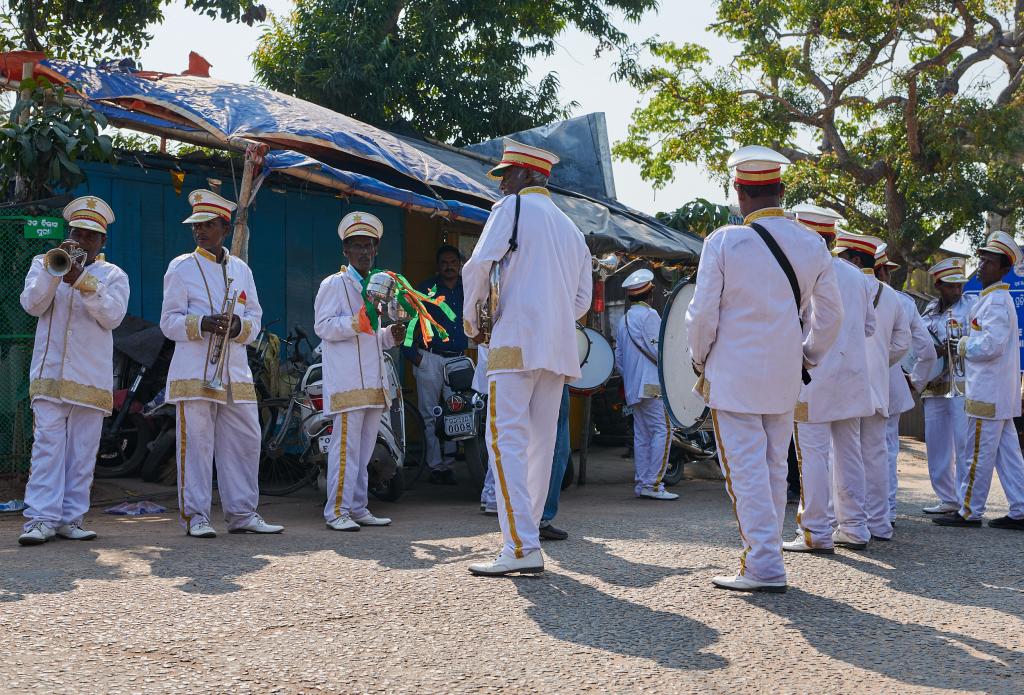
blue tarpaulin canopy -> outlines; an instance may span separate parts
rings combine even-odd
[[[493,191],[386,132],[347,116],[291,96],[253,85],[232,83],[211,78],[180,75],[161,75],[154,79],[127,72],[108,71],[60,60],[44,60],[42,66],[72,82],[90,102],[104,102],[129,106],[134,114],[142,104],[166,110],[170,122],[175,115],[227,145],[230,138],[241,138],[308,152],[311,148],[380,165],[431,187],[439,187],[484,201],[495,199]]]

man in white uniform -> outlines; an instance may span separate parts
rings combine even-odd
[[[832,509],[833,464],[838,471],[863,471],[860,446],[860,419],[874,412],[869,384],[864,375],[867,371],[867,340],[874,334],[874,311],[863,276],[856,267],[843,259],[833,258],[832,262],[843,303],[843,317],[839,336],[820,363],[811,372],[812,381],[802,387],[794,415],[794,441],[800,478],[801,492],[796,518],[797,534],[795,539],[783,544],[783,551],[834,554],[833,529],[835,521]],[[834,240],[839,215],[832,210],[802,203],[794,208],[798,220],[830,243]]]
[[[375,517],[368,509],[368,465],[374,450],[382,416],[390,403],[383,352],[404,340],[405,328],[396,322],[387,328],[373,329],[364,310],[363,287],[373,267],[383,228],[380,218],[365,212],[352,212],[343,218],[337,229],[349,264],[322,281],[315,302],[315,332],[323,340],[324,413],[335,416],[328,456],[328,497],[323,516],[329,529],[340,531],[359,531],[362,526],[387,526],[392,519]]]
[[[911,336],[904,308],[895,291],[877,280],[874,275],[875,253],[883,242],[876,237],[843,232],[838,235],[834,253],[859,267],[864,276],[875,312],[875,331],[868,342],[868,370],[865,376],[871,389],[874,409],[872,414],[861,419],[860,426],[863,471],[837,469],[835,509],[838,523],[833,539],[836,545],[856,549],[865,549],[870,540],[889,541],[892,535],[892,526],[889,517],[889,475],[886,439],[886,420],[889,415],[890,367],[898,362],[910,348]]]
[[[963,450],[967,434],[967,419],[963,395],[966,391],[965,375],[956,378],[951,374],[946,344],[950,327],[965,334],[969,313],[977,297],[963,294],[963,285],[967,282],[964,259],[949,257],[928,269],[939,297],[925,308],[922,319],[931,334],[938,356],[947,362],[944,371],[923,389],[922,395],[925,423],[925,438],[929,476],[939,503],[922,509],[927,514],[946,514],[959,510],[958,485],[965,471]]]
[[[965,451],[966,473],[959,483],[961,510],[932,519],[936,524],[947,526],[976,527],[981,525],[994,469],[997,473],[1009,504],[1009,514],[989,521],[989,527],[1024,530],[1024,460],[1012,418],[1021,416],[1019,337],[1016,309],[1007,284],[1001,280],[1021,259],[1021,251],[1013,237],[1004,232],[993,232],[978,251],[979,263],[977,274],[984,289],[969,314],[968,333],[958,343],[958,354],[965,359],[967,388],[965,405],[968,421]]]
[[[192,213],[183,223],[190,224],[197,248],[172,260],[164,277],[164,293],[160,325],[165,336],[176,342],[167,380],[167,401],[177,404],[177,453],[179,518],[189,537],[212,538],[217,534],[211,523],[213,462],[216,458],[218,489],[225,520],[231,533],[280,533],[284,527],[266,523],[256,511],[259,500],[258,480],[261,436],[256,391],[245,348],[259,333],[262,314],[252,273],[245,261],[231,255],[222,245],[231,230],[230,221],[235,205],[212,191],[199,189],[189,194]],[[218,343],[223,362],[221,381],[216,381],[218,370]],[[229,322],[227,298],[235,297],[234,313]]]
[[[618,326],[615,335],[615,365],[623,379],[626,405],[632,409],[634,430],[635,496],[659,500],[673,500],[679,498],[677,494],[666,491],[662,480],[668,463],[671,444],[669,419],[662,400],[657,362],[661,323],[660,315],[650,305],[654,290],[653,273],[647,269],[641,269],[628,276],[622,285],[631,304]]]
[[[886,422],[886,441],[889,471],[889,489],[888,504],[890,525],[895,526],[898,483],[897,463],[899,448],[899,426],[901,414],[914,408],[914,394],[921,392],[937,359],[932,339],[918,312],[916,303],[909,295],[896,290],[896,295],[903,305],[905,318],[909,321],[909,328],[911,335],[911,348],[900,362],[891,366],[889,374],[890,390],[890,400],[889,415]],[[876,251],[874,272],[877,280],[891,287],[891,272],[900,266],[889,259],[885,244]]]
[[[717,439],[719,459],[733,503],[743,547],[738,575],[714,577],[715,586],[733,590],[785,592],[787,579],[780,546],[786,501],[787,453],[793,430],[793,414],[800,392],[801,369],[819,365],[840,331],[843,309],[832,262],[824,241],[794,220],[787,219],[779,205],[784,190],[780,169],[789,160],[766,147],[743,147],[729,158],[744,224],[721,227],[706,238],[698,270],[695,293],[686,313],[689,349],[694,371],[701,375],[695,388],[709,405]],[[794,288],[769,244],[773,239],[790,265],[801,298],[796,303]],[[761,237],[753,225],[763,228],[766,237]]]
[[[581,233],[566,215],[555,206],[545,185],[558,158],[550,152],[507,140],[501,162],[489,174],[501,180],[500,189],[506,195],[494,205],[476,248],[463,270],[465,335],[482,343],[481,327],[477,322],[477,303],[486,301],[490,290],[489,274],[496,262],[501,272],[499,303],[489,341],[487,442],[498,491],[499,522],[505,542],[494,562],[473,564],[469,569],[473,574],[494,576],[517,572],[543,572],[539,527],[548,491],[563,384],[581,376],[574,324],[590,308],[592,257]]]
[[[25,491],[24,532],[18,539],[22,545],[42,544],[57,535],[73,540],[91,540],[97,533],[80,527],[89,506],[90,492],[104,417],[112,411],[113,351],[112,330],[119,326],[127,310],[129,283],[126,274],[99,253],[105,243],[108,226],[114,221],[114,213],[104,201],[92,195],[74,199],[62,212],[70,227],[67,241],[60,245],[68,253],[84,251],[86,255],[72,262],[62,277],[51,264],[52,255],[37,255],[32,261],[20,300],[25,311],[38,319],[30,375],[30,396],[34,422],[30,475]]]

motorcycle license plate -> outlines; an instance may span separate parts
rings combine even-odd
[[[326,435],[319,437],[318,442],[320,453],[327,453],[329,449],[330,444],[332,435]]]
[[[448,415],[444,417],[444,429],[446,437],[454,437],[474,434],[474,413],[464,413],[466,414]]]

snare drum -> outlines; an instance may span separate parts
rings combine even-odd
[[[597,391],[605,385],[611,376],[614,366],[614,353],[608,341],[597,331],[588,327],[577,326],[577,344],[580,357],[580,365],[582,374],[580,378],[568,384],[570,390],[579,395],[590,395]]]

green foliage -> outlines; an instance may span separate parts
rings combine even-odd
[[[655,217],[662,223],[679,231],[690,232],[703,236],[728,223],[729,215],[729,206],[715,204],[703,198],[696,198],[672,212],[658,212]]]
[[[145,31],[148,26],[163,21],[163,9],[171,0],[8,0],[5,7],[0,6],[0,32],[3,38],[3,49],[20,48],[46,52],[49,57],[94,63],[104,58],[137,56],[153,37]],[[250,24],[266,16],[265,8],[248,0],[185,0],[185,6],[205,16]]]
[[[617,75],[630,75],[636,48],[612,21],[611,10],[632,22],[657,5],[657,0],[341,0],[296,0],[294,10],[287,17],[273,17],[253,57],[257,78],[268,87],[306,99],[381,127],[403,129],[410,124],[416,131],[439,140],[464,144],[541,125],[566,117],[576,104],[560,102],[558,76],[551,71],[532,82],[525,62],[554,53],[556,36],[572,26],[597,39],[597,51],[618,50]]]
[[[85,174],[77,163],[81,161],[113,161],[111,137],[99,132],[107,123],[102,115],[65,99],[65,88],[53,85],[44,78],[23,81],[21,87],[29,93],[17,101],[7,120],[0,128],[0,187],[4,190],[20,180],[16,196],[17,200],[40,199],[56,192],[70,190],[85,181]]]
[[[920,267],[949,235],[964,231],[976,239],[984,233],[986,212],[1004,214],[1008,231],[1024,228],[1024,182],[1021,175],[1024,150],[1024,23],[1020,22],[1023,3],[977,0],[901,0],[718,0],[718,19],[711,29],[738,47],[730,66],[713,66],[706,50],[693,44],[650,43],[657,64],[634,72],[631,80],[649,99],[636,111],[627,137],[613,148],[616,156],[639,163],[644,177],[659,188],[672,179],[677,162],[698,162],[723,184],[727,181],[726,158],[737,146],[756,143],[774,147],[795,161],[786,174],[788,204],[810,200],[840,210],[853,230],[886,237],[894,260]]]

